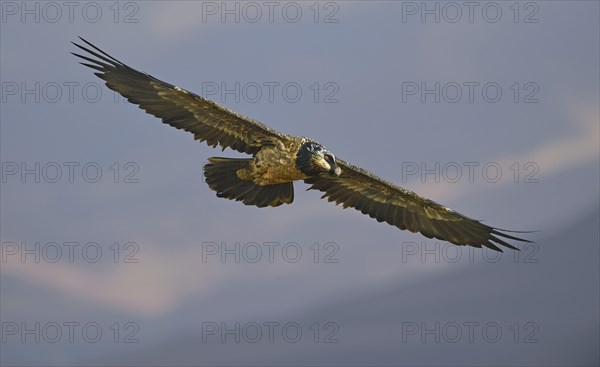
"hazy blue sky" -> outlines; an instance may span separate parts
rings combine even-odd
[[[375,291],[409,299],[415,310],[411,323],[497,322],[508,339],[515,328],[525,334],[537,330],[538,343],[500,343],[495,351],[524,358],[504,363],[598,363],[598,352],[562,349],[542,360],[535,357],[556,345],[543,338],[552,330],[565,329],[565,315],[581,315],[565,340],[598,340],[598,232],[563,247],[544,247],[561,233],[595,212],[600,202],[599,3],[592,1],[477,2],[201,2],[182,1],[77,2],[0,2],[1,79],[1,278],[2,364],[61,364],[132,361],[193,335],[204,335],[212,323],[299,322],[306,338],[313,338],[312,324],[320,321],[321,336],[332,331],[323,324],[337,325],[339,343],[312,353],[314,360],[299,360],[289,342],[247,344],[239,354],[230,338],[216,347],[235,364],[256,364],[261,358],[234,359],[247,353],[286,350],[278,363],[340,364],[339,355],[365,352],[363,363],[369,363],[374,350],[386,355],[399,344],[367,345],[357,341],[391,328],[401,339],[403,317],[382,312],[389,325],[368,322],[387,301]],[[165,81],[201,94],[283,132],[315,138],[343,159],[491,225],[514,230],[540,230],[527,236],[536,242],[517,256],[451,247],[375,221],[355,211],[333,206],[298,182],[293,205],[272,209],[259,209],[217,198],[203,181],[202,166],[210,156],[241,156],[237,152],[214,150],[118,98],[71,54],[80,35],[125,63]],[[458,300],[474,306],[482,301],[492,275],[519,283],[518,300],[506,288],[504,301],[457,317]],[[448,309],[428,307],[438,300],[421,293],[446,279],[457,279],[446,295]],[[330,312],[327,320],[311,320],[312,311],[339,304],[352,305],[356,327],[345,316]],[[66,339],[67,321],[103,331],[98,342],[78,328],[72,344]],[[555,298],[543,276],[558,267],[569,281],[557,286]],[[533,311],[558,301],[565,312],[537,318]],[[162,364],[210,364],[201,358],[188,358],[172,356]],[[429,352],[427,341],[417,350],[441,358],[438,364],[456,364],[458,360],[444,360],[443,348]],[[579,253],[561,261],[550,249]],[[473,341],[473,350],[495,346],[482,339]],[[52,344],[54,322],[64,336]],[[410,363],[395,354],[386,364]],[[210,346],[200,338],[191,344],[201,350]],[[457,275],[467,271],[475,278],[468,282]],[[576,276],[580,272],[591,275],[586,283]],[[582,333],[580,326],[587,321],[591,329]],[[124,343],[129,334],[139,342]],[[352,304],[354,298],[373,302]]]

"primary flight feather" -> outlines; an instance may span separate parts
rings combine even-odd
[[[245,204],[261,207],[289,204],[293,201],[293,182],[299,180],[311,185],[309,189],[324,191],[323,197],[338,204],[356,209],[380,222],[386,222],[401,229],[420,233],[429,238],[435,238],[459,245],[466,245],[480,248],[484,246],[497,251],[502,251],[497,245],[519,250],[505,240],[531,242],[505,233],[510,231],[500,230],[467,217],[431,200],[422,197],[413,192],[390,183],[362,169],[337,158],[320,144],[312,139],[287,135],[274,130],[259,122],[231,111],[214,102],[129,67],[80,37],[88,47],[73,43],[88,55],[72,53],[85,61],[80,63],[97,71],[93,74],[103,79],[108,87],[124,96],[127,100],[171,126],[193,133],[195,140],[206,141],[209,146],[227,148],[252,155],[252,158],[209,158],[209,163],[204,166],[204,173],[209,187],[216,192],[218,197],[241,201]]]

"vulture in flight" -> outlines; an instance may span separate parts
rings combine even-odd
[[[299,180],[324,193],[323,197],[346,208],[351,207],[381,222],[385,222],[400,229],[420,233],[428,238],[434,238],[455,244],[480,248],[484,246],[500,252],[499,245],[518,250],[506,240],[531,242],[506,233],[514,232],[491,227],[408,190],[393,184],[338,158],[315,140],[280,133],[255,120],[236,113],[210,100],[131,68],[80,37],[85,45],[72,43],[87,54],[72,53],[83,60],[82,64],[95,70],[95,75],[104,80],[107,87],[117,92],[146,112],[159,118],[166,124],[193,134],[195,140],[204,141],[211,147],[219,146],[252,155],[252,158],[230,158],[212,157],[204,167],[206,182],[218,197],[234,200],[259,207],[274,207],[292,203],[294,196],[293,182]]]

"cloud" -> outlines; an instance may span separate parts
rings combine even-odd
[[[37,285],[43,285],[50,289],[85,299],[89,302],[102,304],[110,308],[135,315],[152,316],[164,313],[178,305],[188,290],[205,291],[211,286],[214,274],[209,263],[200,267],[195,265],[202,256],[199,248],[163,251],[153,249],[145,246],[140,254],[138,263],[119,263],[108,266],[99,263],[99,269],[94,269],[92,264],[87,264],[85,269],[73,263],[25,262],[9,258],[2,265],[3,274],[17,277]],[[195,269],[192,275],[190,269]]]
[[[573,133],[556,140],[542,142],[528,151],[502,156],[494,160],[500,167],[509,167],[516,162],[523,164],[527,162],[533,162],[539,167],[540,173],[545,178],[558,174],[574,167],[587,164],[599,160],[600,144],[599,138],[600,134],[600,117],[597,106],[576,104],[570,104],[567,109],[571,117],[568,123],[573,127]],[[473,190],[497,189],[499,185],[511,184],[513,180],[503,179],[492,185],[452,184],[441,184],[434,182],[427,182],[419,186],[420,193],[427,196],[434,197],[436,201],[443,201],[456,200],[468,194],[473,194]]]
[[[158,2],[152,3],[148,10],[149,12],[148,20],[150,24],[150,29],[154,37],[159,37],[164,39],[168,39],[173,37],[177,37],[194,32],[200,27],[208,27],[211,23],[202,23],[203,8],[206,2],[201,1],[199,2]]]

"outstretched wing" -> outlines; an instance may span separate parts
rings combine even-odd
[[[223,149],[228,147],[243,153],[254,154],[265,145],[271,144],[277,140],[285,140],[286,136],[252,119],[238,114],[202,97],[138,71],[126,65],[102,51],[87,41],[80,37],[90,48],[74,43],[73,44],[90,55],[86,56],[74,53],[74,55],[86,61],[82,64],[98,71],[93,73],[105,81],[108,87],[124,96],[128,101],[137,105],[145,111],[161,119],[165,123],[177,128],[193,133],[196,140],[206,141],[208,145],[214,147],[221,145]]]
[[[433,201],[422,197],[411,191],[404,189],[375,176],[364,170],[338,159],[337,163],[341,169],[341,174],[337,177],[324,175],[309,178],[304,181],[312,186],[308,189],[316,189],[325,193],[322,198],[327,197],[328,201],[335,201],[336,205],[342,203],[344,208],[352,207],[373,218],[380,222],[386,222],[403,230],[407,229],[413,232],[419,232],[429,238],[435,238],[447,241],[457,245],[466,245],[480,248],[484,246],[494,250],[502,252],[497,244],[513,249],[519,250],[501,238],[527,242],[531,242],[504,233],[498,229],[483,224],[479,221],[467,217]]]

